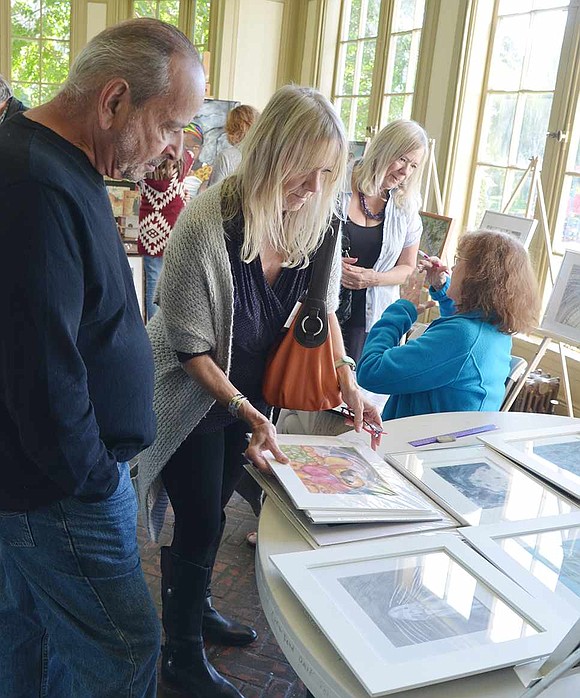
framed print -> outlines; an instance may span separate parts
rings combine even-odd
[[[507,432],[478,436],[480,440],[560,488],[580,499],[580,420],[577,425],[565,426],[529,431]]]
[[[229,145],[225,131],[225,125],[228,112],[233,108],[241,104],[237,101],[232,101],[206,98],[200,110],[193,119],[202,129],[204,136],[203,147],[199,157],[201,161],[206,162],[212,165],[218,152]]]
[[[284,464],[278,462],[270,454],[266,454],[275,475],[297,508],[307,511],[312,521],[335,522],[381,520],[409,520],[439,518],[438,513],[432,509],[427,498],[414,488],[402,487],[396,473],[389,478],[389,469],[378,455],[364,444],[345,443],[338,437],[328,437],[300,435],[279,435],[278,446],[289,457],[289,462]]]
[[[524,246],[527,249],[531,241],[538,222],[536,219],[530,219],[520,216],[502,213],[490,210],[486,210],[484,214],[480,225],[480,229],[485,230],[495,230],[507,233],[519,240]]]
[[[580,511],[566,515],[523,521],[498,523],[494,525],[464,528],[459,531],[465,539],[490,561],[528,592],[561,614],[564,620],[572,624],[580,617]]]
[[[139,222],[139,212],[141,196],[136,184],[128,181],[105,180],[105,184],[119,233],[123,239],[132,240],[136,240],[138,236]]]
[[[363,157],[367,145],[366,141],[349,141],[348,146],[348,161],[349,165],[350,165]]]
[[[580,253],[567,250],[565,254],[550,297],[540,328],[553,337],[576,346],[580,346]]]
[[[362,542],[356,545],[271,556],[272,561],[296,596],[371,696],[380,696],[509,666],[551,653],[566,630],[561,620],[451,532],[430,535],[405,536],[398,539]]]
[[[432,497],[464,525],[476,526],[504,521],[516,521],[569,513],[580,509],[576,504],[492,449],[485,446],[473,446],[418,452],[413,452],[385,455],[390,462]]]
[[[128,260],[132,275],[140,311],[143,318],[145,321],[145,281],[144,274],[143,257],[138,255],[128,255]]]
[[[451,218],[428,212],[420,211],[420,215],[423,225],[423,229],[420,240],[420,249],[430,256],[435,256],[442,257],[446,242],[452,223],[452,218]]]
[[[321,523],[313,524],[307,517],[304,511],[297,509],[292,503],[286,492],[274,476],[263,475],[254,465],[244,464],[245,468],[261,487],[264,492],[283,515],[298,531],[313,548],[356,541],[394,536],[431,530],[454,529],[459,526],[458,522],[432,502],[432,507],[437,510],[439,518],[434,520],[406,522],[370,522],[366,520],[362,522],[353,524],[347,523],[338,525]]]

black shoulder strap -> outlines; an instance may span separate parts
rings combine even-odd
[[[312,268],[308,291],[298,314],[294,330],[295,339],[304,346],[314,348],[323,344],[326,340],[328,333],[328,322],[326,300],[330,275],[336,244],[341,232],[341,222],[335,216],[325,234],[325,238],[316,253]]]

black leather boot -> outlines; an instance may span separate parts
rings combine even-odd
[[[226,520],[225,513],[222,509],[221,522],[219,533],[209,551],[207,559],[209,566],[208,586],[205,594],[202,630],[204,639],[215,644],[230,646],[245,646],[257,640],[257,633],[253,628],[221,615],[213,606],[210,583],[211,575],[225,526]]]
[[[204,603],[209,573],[209,569],[189,562],[172,553],[169,547],[161,547],[162,592],[163,610],[162,617],[166,640],[162,653],[161,677],[164,684],[172,688],[185,692],[192,698],[243,698],[242,694],[229,682],[221,676],[206,658],[201,630]]]
[[[221,615],[213,606],[211,593],[211,589],[209,586],[206,591],[206,597],[204,601],[202,630],[204,639],[216,644],[231,646],[245,646],[253,642],[257,639],[257,633],[252,627]]]

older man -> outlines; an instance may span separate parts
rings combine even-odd
[[[0,125],[16,113],[27,110],[26,109],[25,105],[14,96],[9,82],[0,73]]]
[[[155,428],[152,406],[153,367],[149,342],[140,316],[127,259],[115,226],[102,175],[137,180],[164,160],[181,157],[183,130],[201,105],[204,92],[204,74],[193,45],[179,31],[155,20],[134,20],[112,27],[95,37],[79,55],[61,92],[51,102],[13,117],[0,128],[0,240],[8,262],[0,277],[0,462],[0,691],[3,698],[38,696],[61,698],[133,698],[156,695],[155,666],[159,651],[159,624],[141,572],[136,541],[136,502],[126,462],[153,440]]]

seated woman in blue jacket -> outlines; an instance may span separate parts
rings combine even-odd
[[[447,268],[435,256],[421,263],[401,289],[401,298],[387,308],[369,333],[357,369],[357,378],[360,386],[376,393],[391,394],[382,414],[383,420],[429,413],[456,411],[496,411],[501,407],[510,366],[512,334],[529,330],[537,324],[539,309],[539,294],[527,252],[515,238],[501,232],[486,230],[466,234],[460,241],[451,278]],[[398,343],[426,306],[419,303],[424,278],[429,285],[431,298],[439,302],[441,317],[432,322],[423,335],[402,345]]]

